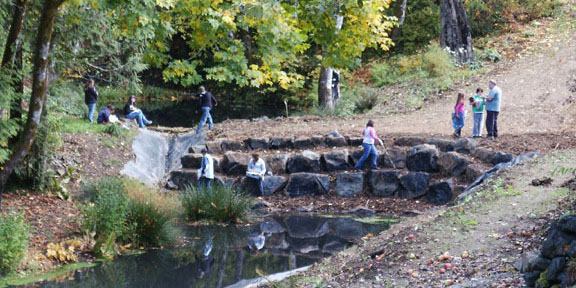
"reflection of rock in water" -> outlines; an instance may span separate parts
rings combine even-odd
[[[266,241],[266,237],[264,236],[264,232],[253,231],[247,238],[248,249],[255,252],[261,250],[264,246]]]
[[[318,238],[323,236],[327,234],[329,230],[329,226],[326,219],[318,217],[295,216],[291,216],[286,218],[284,222],[286,224],[289,236],[295,238]]]
[[[335,235],[345,239],[356,239],[360,238],[364,236],[363,228],[362,227],[362,223],[356,221],[352,219],[342,218],[344,219],[336,219],[331,222],[332,226],[333,226],[335,231]]]
[[[329,235],[325,237],[323,246],[322,247],[322,253],[333,254],[340,251],[341,251],[345,249],[349,246],[349,242],[339,237],[331,235]]]
[[[297,253],[301,253],[306,254],[320,250],[319,247],[319,238],[301,238],[287,237],[287,242],[289,243],[290,247],[291,250]]]

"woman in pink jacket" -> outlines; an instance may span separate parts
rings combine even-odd
[[[377,169],[378,153],[376,149],[374,144],[376,139],[383,147],[383,141],[377,137],[375,131],[373,127],[375,123],[371,120],[369,120],[365,128],[362,132],[362,136],[364,137],[363,144],[364,152],[362,156],[359,160],[354,169],[361,169],[365,161],[371,154],[372,158],[372,166],[371,164],[372,169]]]

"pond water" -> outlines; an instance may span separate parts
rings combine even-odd
[[[389,221],[383,221],[378,224],[370,224],[360,219],[323,217],[304,215],[295,215],[284,217],[268,217],[256,225],[242,226],[196,226],[183,228],[188,243],[181,247],[162,250],[152,250],[142,254],[119,257],[113,261],[109,261],[95,267],[76,270],[59,279],[32,284],[26,287],[243,287],[250,283],[263,281],[262,275],[270,275],[311,265],[323,258],[349,247],[360,238],[370,233],[376,234],[389,228]]]

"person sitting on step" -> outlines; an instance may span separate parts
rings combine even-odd
[[[259,157],[260,154],[254,153],[248,165],[247,171],[246,173],[247,179],[252,179],[253,181],[257,181],[258,188],[260,196],[264,196],[263,180],[266,170],[266,166],[264,160]]]

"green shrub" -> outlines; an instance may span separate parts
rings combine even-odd
[[[193,186],[189,186],[181,192],[181,200],[185,216],[191,220],[200,220],[207,219],[219,222],[244,222],[248,220],[251,209],[252,200],[251,196],[227,186],[216,183],[208,190]]]
[[[479,53],[479,58],[486,61],[493,62],[497,62],[501,60],[501,54],[495,49],[486,49]]]
[[[128,206],[128,212],[126,216],[126,223],[129,225],[125,237],[127,242],[129,242],[137,246],[152,246],[157,247],[173,243],[176,241],[177,237],[176,231],[172,223],[172,219],[169,214],[165,213],[153,204],[149,202],[142,202],[135,200],[131,200]]]
[[[128,225],[126,217],[129,211],[128,200],[123,193],[119,193],[116,189],[107,189],[103,187],[101,190],[97,191],[96,197],[93,203],[89,203],[82,208],[83,220],[84,229],[94,232],[98,238],[105,238],[112,234],[116,235],[117,239],[125,239],[128,229]]]
[[[355,108],[355,112],[363,113],[372,109],[377,105],[381,95],[382,95],[382,91],[377,88],[373,88],[365,86],[356,89],[356,98],[354,102]]]
[[[122,137],[126,136],[127,133],[127,129],[123,128],[121,125],[117,125],[113,123],[111,123],[106,125],[105,124],[104,132],[112,136],[121,138]]]
[[[29,228],[22,214],[8,214],[0,217],[0,274],[12,272],[16,270],[22,261],[27,251],[29,235]]]
[[[371,79],[373,84],[377,87],[383,87],[392,84],[396,83],[398,80],[398,76],[393,66],[386,62],[382,61],[383,62],[375,62],[370,64],[371,72]]]
[[[455,68],[453,60],[446,50],[442,48],[436,43],[429,45],[426,52],[423,55],[422,65],[422,69],[427,72],[430,77],[439,77],[444,76],[450,73]]]

